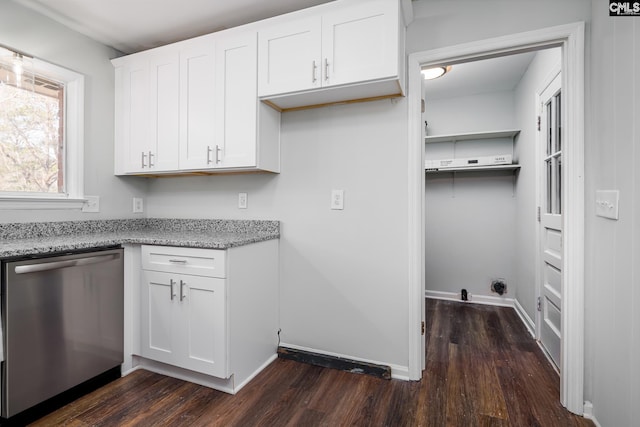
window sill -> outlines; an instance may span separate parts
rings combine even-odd
[[[85,199],[79,198],[38,198],[32,197],[0,197],[0,210],[35,210],[58,209],[82,209]]]

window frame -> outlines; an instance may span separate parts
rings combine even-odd
[[[64,103],[65,107],[64,118],[64,144],[65,160],[64,165],[65,193],[0,192],[0,210],[37,209],[81,209],[85,201],[84,194],[84,76],[78,73],[34,57],[33,62],[33,71],[46,77],[64,83]],[[7,49],[17,51],[8,47]]]

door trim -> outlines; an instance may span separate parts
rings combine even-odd
[[[563,254],[565,265],[563,276],[565,295],[562,305],[562,320],[563,336],[561,354],[561,374],[560,401],[570,411],[581,415],[584,410],[584,167],[584,22],[579,22],[410,54],[408,60],[408,172],[409,292],[409,358],[408,363],[410,379],[417,380],[421,379],[424,362],[424,338],[421,334],[421,323],[424,319],[424,281],[425,277],[424,256],[425,203],[424,198],[424,131],[421,118],[421,93],[420,66],[482,59],[546,47],[562,46],[563,88],[566,100],[565,147],[565,165],[563,172],[565,187],[563,204],[566,208],[564,217]]]

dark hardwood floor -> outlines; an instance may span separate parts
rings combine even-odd
[[[235,396],[142,370],[115,381],[35,422],[33,426],[346,426],[594,426],[591,422],[568,412],[559,405],[559,379],[512,309],[432,300],[427,300],[427,367],[421,382],[386,380],[278,359]]]

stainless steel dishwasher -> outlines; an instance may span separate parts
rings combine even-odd
[[[119,248],[98,248],[87,251],[46,257],[6,260],[2,262],[1,310],[3,354],[1,388],[2,417],[8,418],[120,365],[123,361],[123,324],[124,320],[123,297],[123,250]]]

